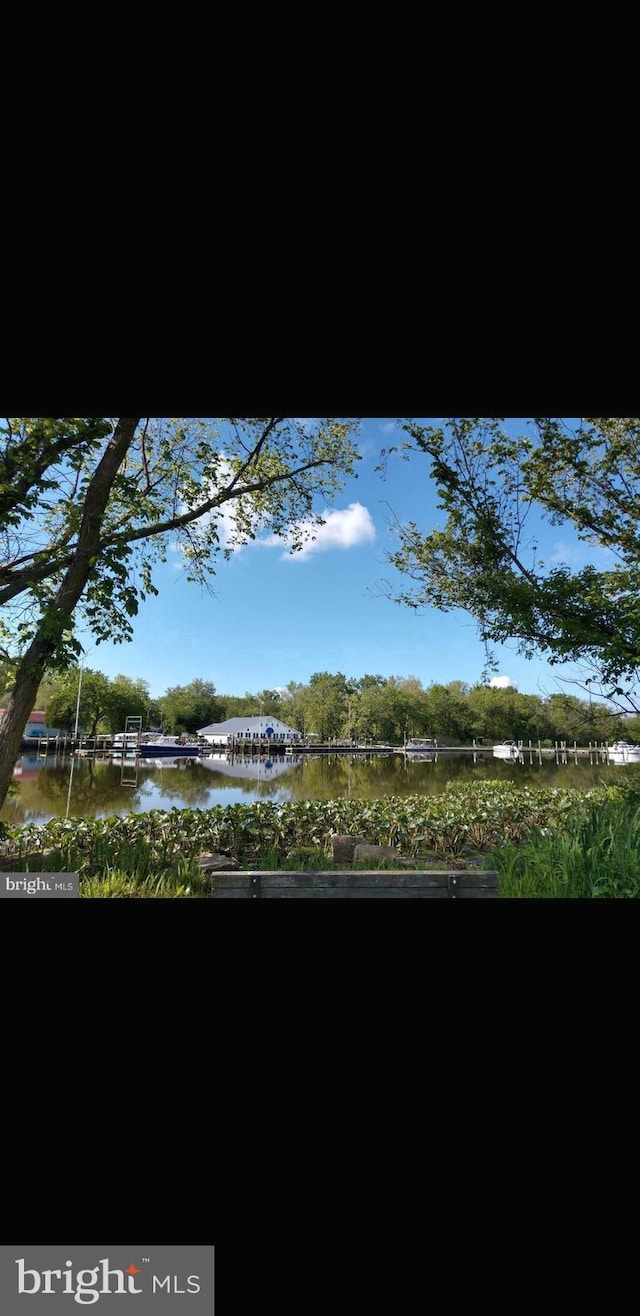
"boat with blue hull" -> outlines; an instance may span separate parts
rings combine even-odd
[[[201,748],[198,743],[181,743],[179,737],[167,735],[143,735],[139,737],[137,733],[122,733],[114,737],[113,752],[142,758],[177,757],[194,757],[199,755]]]

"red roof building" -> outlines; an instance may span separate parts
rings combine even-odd
[[[60,732],[55,728],[47,727],[45,719],[44,711],[34,710],[30,715],[23,734],[23,739],[45,736],[56,736]],[[5,709],[0,709],[0,730],[2,725],[6,711]]]

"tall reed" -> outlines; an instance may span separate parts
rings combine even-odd
[[[504,845],[493,853],[492,862],[499,873],[499,890],[502,898],[640,898],[640,806],[635,798],[623,802],[610,800],[592,804],[581,816],[569,817],[561,829],[539,828],[526,843]]]

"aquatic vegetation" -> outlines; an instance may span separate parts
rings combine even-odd
[[[82,894],[96,894],[95,882],[109,881],[113,892],[124,873],[138,886],[149,883],[147,894],[161,894],[150,887],[163,874],[164,889],[181,887],[183,894],[204,893],[207,881],[196,865],[199,854],[220,851],[241,861],[269,853],[272,862],[284,864],[293,850],[309,847],[328,858],[335,833],[361,835],[373,843],[395,846],[402,856],[417,858],[426,852],[453,857],[477,850],[491,853],[492,868],[504,847],[563,833],[573,835],[607,810],[616,818],[623,804],[623,792],[616,786],[598,786],[591,790],[521,788],[510,782],[450,783],[440,796],[388,796],[371,800],[339,799],[274,802],[270,800],[201,809],[156,810],[101,820],[67,819],[6,829],[0,844],[0,854],[32,869],[46,857],[47,867],[80,872]]]

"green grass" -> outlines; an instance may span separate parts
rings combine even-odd
[[[208,877],[200,868],[194,858],[178,860],[164,867],[160,866],[150,845],[139,840],[133,845],[126,842],[116,843],[112,846],[102,840],[90,863],[83,862],[81,855],[59,852],[33,855],[15,860],[15,872],[79,872],[79,894],[81,898],[155,898],[196,897],[204,895],[208,887]]]
[[[590,806],[585,816],[567,820],[561,831],[541,829],[523,844],[502,846],[494,852],[492,865],[499,872],[499,891],[502,898],[528,898],[541,899],[640,898],[640,807],[635,797],[621,803],[612,801]]]
[[[137,897],[205,896],[210,880],[198,867],[198,856],[218,851],[235,857],[243,868],[315,871],[334,867],[331,842],[336,833],[364,836],[369,842],[394,846],[402,856],[414,859],[419,868],[456,867],[477,866],[500,871],[500,895],[519,898],[640,897],[640,774],[630,773],[616,785],[602,784],[589,791],[517,788],[511,783],[452,784],[440,797],[389,797],[367,801],[337,800],[276,803],[264,800],[251,805],[160,811],[91,821],[79,818],[5,829],[0,834],[0,857],[15,871],[78,871],[82,896]],[[396,860],[388,858],[375,867],[398,867]]]
[[[102,872],[82,879],[80,885],[80,897],[89,898],[194,898],[201,894],[201,889],[198,879],[194,880],[192,876],[180,875],[169,870],[153,876],[143,876],[124,872],[107,867]]]
[[[141,855],[138,843],[135,863],[131,865],[107,864],[101,868],[95,868],[80,876],[80,897],[91,898],[100,897],[123,898],[159,898],[196,897],[203,896],[208,888],[208,878],[194,859],[183,859],[163,869],[158,868],[151,853]]]

